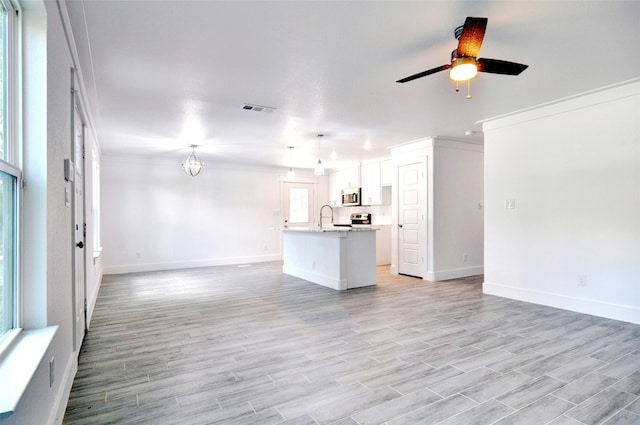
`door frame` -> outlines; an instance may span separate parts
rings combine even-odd
[[[72,289],[72,308],[73,350],[78,355],[87,329],[87,273],[86,218],[87,214],[86,207],[85,139],[86,131],[86,121],[75,85],[77,80],[77,71],[71,68],[71,135],[70,158],[73,166],[69,173],[73,175],[70,192],[71,224],[71,251]],[[76,149],[77,128],[79,130],[81,143],[80,150]],[[82,198],[80,206],[75,192],[78,187],[82,192]],[[76,319],[80,315],[81,329]],[[77,231],[81,234],[82,240],[78,240]],[[80,277],[78,273],[78,260],[80,263]],[[78,223],[78,211],[82,217]],[[77,246],[82,241],[83,247]],[[79,278],[83,282],[79,285]]]
[[[399,181],[398,170],[400,166],[415,163],[425,163],[425,182],[421,197],[423,206],[421,210],[425,217],[421,228],[424,241],[424,261],[422,278],[425,279],[432,267],[433,239],[433,206],[430,198],[433,194],[433,138],[425,138],[391,148],[392,170],[392,221],[391,232],[392,256],[391,273],[399,274],[398,268],[399,254],[398,232],[399,216],[398,200]]]
[[[403,232],[399,230],[404,224],[402,218],[403,208],[401,204],[402,198],[400,192],[404,189],[399,185],[402,181],[400,174],[403,167],[417,166],[420,174],[418,177],[418,218],[418,256],[421,257],[418,261],[418,273],[403,273],[410,276],[422,278],[426,277],[429,247],[428,242],[427,212],[428,184],[427,162],[419,161],[398,164],[396,168],[397,194],[396,200],[397,206],[396,223],[397,271],[398,274],[403,274],[401,270],[401,264],[403,244],[402,241]]]

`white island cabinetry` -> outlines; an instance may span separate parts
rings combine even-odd
[[[331,228],[320,230],[301,228],[288,228],[283,230],[283,273],[298,277],[305,280],[337,290],[343,290],[367,286],[376,285],[376,229],[352,229],[346,230]]]

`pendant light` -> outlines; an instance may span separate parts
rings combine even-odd
[[[181,164],[185,172],[189,175],[193,177],[197,176],[200,173],[204,166],[204,162],[196,155],[195,148],[199,146],[193,144],[189,146],[193,149],[192,150],[191,154],[187,157],[183,163]]]
[[[318,146],[318,161],[315,168],[314,173],[316,175],[320,176],[325,174],[324,166],[323,165],[320,158],[320,142],[322,138],[325,135],[321,134],[317,134]]]
[[[292,149],[294,149],[294,146],[288,146],[289,152],[289,169],[287,173],[287,180],[291,181],[295,179],[295,173],[292,167]]]

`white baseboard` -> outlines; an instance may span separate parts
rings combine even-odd
[[[521,288],[496,283],[486,282],[483,283],[483,293],[521,301],[553,307],[572,311],[636,324],[640,324],[640,308],[631,306],[608,303],[597,300],[585,299],[573,297],[561,294],[544,292]]]
[[[70,357],[70,358],[66,365],[63,377],[64,381],[60,385],[54,401],[53,409],[51,411],[51,415],[48,421],[48,425],[60,425],[63,421],[70,393],[77,370],[77,358],[75,355]]]
[[[484,269],[483,266],[473,266],[475,267],[470,267],[454,269],[434,271],[428,271],[423,279],[431,281],[439,281],[460,278],[471,276],[479,275],[484,273]]]
[[[240,257],[233,257],[183,261],[174,261],[158,263],[133,264],[109,266],[103,265],[103,272],[105,275],[110,274],[117,274],[137,272],[143,272],[192,268],[253,263],[276,261],[282,260],[282,254],[273,254],[269,255]]]
[[[291,275],[308,281],[323,286],[336,290],[347,290],[347,281],[334,278],[329,276],[323,275],[313,271],[292,267],[285,263],[283,266],[283,273]]]
[[[103,276],[102,271],[100,271],[97,279],[97,283],[96,288],[94,292],[89,300],[87,300],[87,312],[86,319],[87,321],[86,326],[89,330],[93,312],[95,307]]]

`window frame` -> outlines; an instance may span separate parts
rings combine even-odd
[[[14,251],[14,258],[13,289],[12,293],[13,297],[12,326],[5,334],[0,334],[0,360],[2,359],[10,346],[22,330],[22,287],[21,282],[22,266],[21,239],[22,193],[22,187],[23,183],[22,172],[16,167],[0,159],[0,171],[15,177],[15,185],[13,194],[14,202],[14,231],[13,235]]]
[[[6,37],[2,37],[5,51],[4,63],[0,70],[3,74],[5,96],[0,100],[3,104],[4,111],[5,129],[3,153],[4,157],[0,157],[0,170],[15,177],[14,204],[14,255],[13,308],[12,314],[13,326],[5,333],[0,335],[0,361],[8,355],[22,330],[23,324],[23,303],[22,265],[23,259],[22,246],[23,190],[25,183],[21,169],[22,161],[22,134],[21,130],[22,118],[20,105],[21,81],[20,75],[22,59],[20,47],[21,43],[21,10],[18,1],[0,0],[0,4],[6,11]]]
[[[101,239],[101,216],[100,212],[101,210],[101,191],[100,193],[101,165],[99,155],[95,147],[92,151],[92,173],[91,177],[92,181],[92,202],[93,234],[93,257],[97,258],[100,254],[102,250]]]

